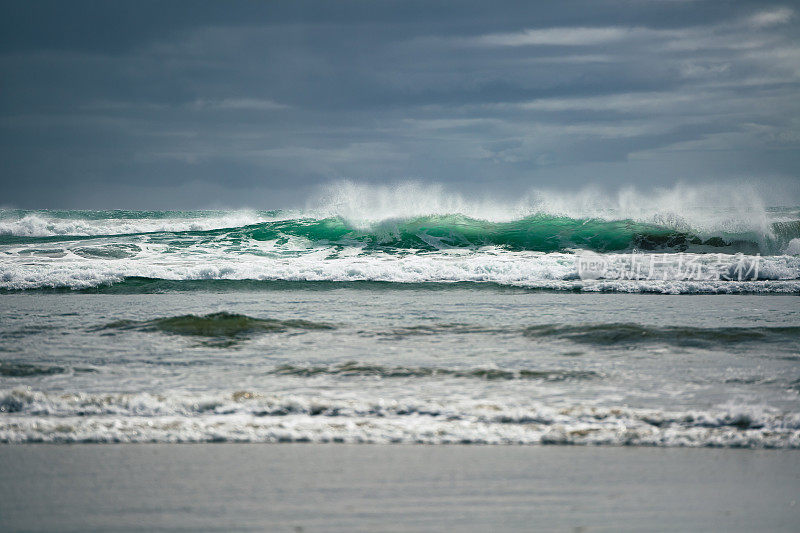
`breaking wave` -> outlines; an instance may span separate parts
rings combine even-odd
[[[493,246],[514,251],[554,252],[581,249],[603,252],[613,252],[637,250],[713,252],[734,253],[774,253],[786,250],[794,239],[800,238],[800,223],[776,222],[764,228],[746,231],[710,230],[697,230],[628,219],[575,218],[554,215],[538,214],[503,222],[471,218],[460,213],[409,218],[385,219],[362,228],[342,217],[314,218],[305,217],[238,224],[239,217],[204,219],[200,222],[188,222],[180,218],[138,221],[138,226],[128,222],[118,225],[106,220],[99,223],[93,220],[71,221],[64,227],[56,227],[55,223],[41,221],[42,228],[35,230],[29,228],[28,222],[39,217],[33,215],[11,222],[0,222],[0,244],[47,243],[65,239],[171,233],[174,238],[187,238],[185,245],[249,241],[279,243],[298,238],[310,244],[338,245],[383,250],[387,249],[432,251],[453,248],[475,248]],[[89,247],[88,254],[99,254]],[[100,249],[99,256],[107,254]]]
[[[28,239],[48,239],[64,237],[87,237],[165,232],[184,232],[205,231],[213,229],[239,227],[258,223],[270,218],[268,212],[257,213],[250,211],[225,212],[213,211],[132,211],[115,210],[93,211],[49,211],[0,210],[0,242],[22,242]]]
[[[800,415],[763,407],[729,405],[707,410],[676,411],[576,405],[554,406],[537,402],[511,403],[464,398],[445,401],[418,399],[387,400],[382,398],[327,398],[323,395],[262,395],[247,391],[206,395],[186,393],[146,394],[54,394],[16,389],[0,391],[0,443],[42,442],[313,442],[470,444],[624,445],[709,447],[800,448]]]
[[[344,181],[325,186],[302,210],[265,211],[55,211],[0,210],[0,242],[20,242],[29,239],[134,235],[148,233],[187,233],[224,231],[214,236],[251,237],[262,241],[301,236],[313,242],[360,242],[368,245],[418,249],[495,245],[517,250],[554,251],[577,247],[600,251],[619,251],[633,248],[683,250],[690,246],[739,247],[775,252],[774,246],[785,246],[793,239],[800,238],[800,213],[797,208],[766,208],[755,190],[746,186],[736,188],[717,186],[681,186],[644,192],[625,188],[612,195],[590,188],[573,193],[533,190],[514,202],[470,198],[439,186],[410,182],[385,187]]]
[[[800,292],[800,256],[759,257],[757,279],[738,280],[723,275],[735,270],[743,259],[737,255],[695,254],[667,254],[660,258],[664,270],[646,278],[628,279],[621,276],[581,279],[574,254],[560,253],[511,252],[502,250],[486,250],[464,253],[413,253],[400,255],[384,252],[363,254],[357,250],[317,249],[284,254],[238,255],[219,250],[181,255],[176,252],[120,260],[52,258],[33,259],[24,255],[0,255],[0,291],[65,289],[105,292],[148,292],[194,290],[220,290],[237,282],[255,290],[271,288],[285,282],[340,283],[369,282],[433,288],[436,284],[470,283],[544,290],[600,291],[674,293],[781,293],[794,294]],[[628,272],[631,268],[632,256],[625,254],[607,254],[602,256],[609,266],[609,272]],[[698,278],[687,277],[684,272],[687,263],[694,263],[708,269],[711,274]],[[639,262],[649,259],[643,254],[638,254]]]
[[[800,210],[796,208],[765,208],[753,192],[679,187],[650,194],[622,191],[613,197],[589,190],[571,195],[537,192],[511,203],[469,200],[439,187],[407,184],[390,187],[371,187],[344,182],[331,187],[300,211],[193,211],[179,212],[121,211],[36,211],[0,210],[0,291],[67,287],[73,289],[95,288],[144,278],[169,281],[228,280],[423,283],[479,282],[544,289],[674,292],[798,292],[800,275]],[[758,274],[745,284],[721,278],[686,279],[671,272],[641,281],[601,278],[590,284],[581,279],[575,267],[576,253],[600,253],[612,268],[630,262],[630,254],[659,253],[674,272],[690,253],[692,262],[719,262],[723,273],[734,271],[743,254],[751,266],[760,255]]]

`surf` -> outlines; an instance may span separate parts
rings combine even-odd
[[[466,195],[440,186],[411,181],[381,187],[342,180],[322,187],[302,207],[276,210],[190,211],[96,211],[0,210],[0,245],[25,244],[145,236],[149,239],[185,238],[184,245],[202,245],[212,241],[274,241],[278,246],[292,240],[311,246],[331,244],[402,250],[428,250],[498,246],[505,249],[550,252],[583,249],[601,252],[647,250],[740,253],[769,255],[800,252],[800,208],[766,208],[753,187],[684,186],[642,192],[629,188],[610,193],[589,187],[575,192],[532,190],[512,201]]]
[[[176,289],[181,282],[243,281],[278,282],[482,283],[547,290],[590,290],[640,292],[798,292],[800,274],[800,207],[766,208],[753,190],[687,187],[641,192],[629,189],[610,194],[588,189],[572,193],[533,191],[512,202],[473,197],[438,186],[411,182],[379,187],[341,181],[328,186],[301,209],[212,211],[92,211],[0,210],[0,290],[89,289],[125,284],[132,291],[140,279],[162,280]],[[662,271],[644,280],[598,276],[593,284],[576,269],[576,258],[587,253],[601,254],[609,272],[627,272],[633,263],[658,253]],[[747,281],[719,275],[690,280],[680,272],[687,260],[713,272],[734,273],[739,263],[759,264],[758,273]]]
[[[282,243],[292,238],[301,239],[309,245],[350,245],[384,249],[435,250],[450,248],[477,248],[487,246],[498,246],[508,250],[551,252],[581,249],[603,252],[646,250],[774,254],[787,249],[792,241],[800,238],[800,221],[783,221],[771,223],[767,232],[753,230],[740,232],[681,229],[669,225],[641,222],[631,219],[607,220],[599,218],[571,218],[566,216],[538,214],[507,221],[496,221],[474,218],[459,213],[380,220],[365,227],[355,224],[340,216],[323,218],[306,217],[254,222],[248,219],[245,225],[229,225],[240,220],[235,216],[204,219],[204,226],[175,217],[158,221],[143,219],[144,223],[132,222],[116,227],[107,219],[97,223],[90,220],[66,223],[76,233],[64,233],[67,229],[30,231],[23,223],[35,215],[27,215],[0,228],[0,244],[54,243],[102,238],[148,236],[153,240],[182,237],[191,245],[223,240],[231,242],[244,239]],[[226,227],[208,229],[207,225],[221,225]]]

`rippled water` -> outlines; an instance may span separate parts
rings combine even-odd
[[[271,441],[443,443],[541,443],[777,447],[800,447],[800,311],[793,296],[575,294],[475,285],[400,286],[365,283],[293,283],[214,291],[186,290],[153,294],[15,293],[2,296],[0,330],[0,440],[8,442],[211,441]]]

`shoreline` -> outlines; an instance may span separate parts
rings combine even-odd
[[[260,531],[442,531],[453,530],[660,531],[669,530],[718,531],[791,531],[799,521],[800,451],[792,450],[570,446],[356,445],[344,444],[242,444],[222,443],[181,445],[135,444],[4,445],[0,447],[0,523],[5,531],[76,531],[195,530]]]

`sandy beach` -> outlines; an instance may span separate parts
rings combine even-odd
[[[235,444],[155,445],[25,445],[0,447],[0,520],[3,531],[455,531],[793,531],[800,520],[800,453],[793,450],[763,450],[602,447],[417,446],[292,444],[286,445]]]

